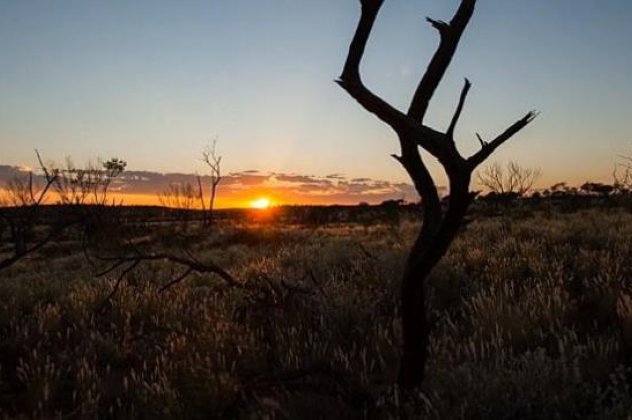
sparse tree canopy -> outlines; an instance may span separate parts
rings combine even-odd
[[[125,161],[115,158],[105,161],[99,161],[95,164],[90,162],[83,167],[79,167],[74,164],[71,158],[67,157],[65,168],[59,167],[53,164],[45,164],[37,151],[36,152],[40,165],[45,177],[56,193],[61,204],[69,204],[80,205],[84,204],[105,205],[108,199],[109,190],[112,183],[125,169],[127,165]]]

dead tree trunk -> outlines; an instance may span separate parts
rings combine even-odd
[[[218,186],[222,179],[221,170],[221,163],[222,157],[216,153],[216,140],[214,140],[212,147],[210,145],[202,154],[203,158],[203,162],[205,162],[209,168],[210,186],[208,207],[205,211],[206,215],[204,219],[204,226],[211,226],[213,222],[214,210],[216,195]],[[200,191],[200,195],[202,202],[202,206],[204,209],[203,194],[200,178],[198,176],[198,180]]]
[[[403,339],[402,357],[398,382],[403,389],[411,389],[420,386],[424,379],[425,368],[428,357],[430,331],[426,316],[425,280],[433,268],[445,254],[463,223],[468,208],[477,194],[469,191],[472,172],[500,146],[529,124],[537,115],[533,112],[528,113],[493,140],[486,142],[478,136],[482,148],[471,157],[463,157],[457,150],[454,138],[454,133],[471,85],[466,78],[455,112],[446,132],[440,132],[424,124],[424,119],[430,102],[450,63],[465,29],[474,11],[476,0],[462,0],[456,13],[450,22],[426,19],[440,34],[440,43],[415,92],[407,113],[400,111],[370,91],[362,82],[359,67],[373,26],[384,0],[361,0],[361,16],[350,46],[344,69],[337,83],[368,111],[374,114],[393,129],[399,138],[401,153],[394,156],[404,167],[422,199],[423,213],[423,224],[407,260],[401,287]],[[449,179],[449,198],[447,208],[442,208],[436,184],[421,156],[419,146],[427,151],[441,163]]]

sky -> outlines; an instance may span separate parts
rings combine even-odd
[[[395,185],[408,182],[405,172],[389,155],[398,151],[398,143],[389,128],[361,108],[336,85],[359,14],[358,0],[180,0],[95,1],[0,0],[0,165],[36,167],[35,148],[47,159],[59,162],[69,155],[76,162],[117,156],[127,161],[129,170],[176,174],[204,173],[199,153],[216,138],[224,173],[238,175],[252,170],[269,177],[260,185],[271,190],[278,181],[276,174],[324,179],[331,175],[342,175],[347,183],[360,178]],[[632,155],[632,81],[628,78],[632,64],[632,3],[628,0],[481,0],[449,71],[432,102],[426,123],[438,129],[446,129],[466,76],[474,83],[456,136],[459,149],[468,156],[478,148],[475,132],[489,140],[532,108],[542,112],[536,120],[491,158],[502,163],[510,160],[542,170],[541,187],[561,181],[577,184],[590,180],[609,182],[618,155]],[[424,21],[425,16],[449,20],[458,5],[458,0],[386,0],[369,42],[362,70],[366,85],[398,108],[405,109],[438,41],[436,32]],[[431,170],[443,181],[439,165],[430,161]],[[324,194],[323,201],[344,200],[340,196]],[[291,198],[309,202],[307,195]]]

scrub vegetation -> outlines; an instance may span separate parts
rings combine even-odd
[[[399,289],[407,252],[418,231],[416,207],[306,208],[257,210],[218,214],[212,229],[204,222],[137,223],[111,232],[137,244],[151,243],[154,254],[193,255],[202,264],[211,260],[229,273],[234,284],[213,273],[193,273],[165,289],[183,270],[166,259],[144,260],[131,270],[124,264],[99,277],[82,249],[82,233],[72,226],[60,237],[0,272],[0,412],[3,417],[44,418],[397,418],[401,417],[530,419],[549,418],[627,418],[632,410],[630,356],[632,352],[632,213],[618,205],[607,205],[595,198],[597,204],[562,206],[549,202],[504,204],[476,201],[474,221],[463,230],[426,282],[431,338],[426,380],[414,398],[401,399],[396,385],[401,345]],[[105,234],[100,241],[116,241]]]

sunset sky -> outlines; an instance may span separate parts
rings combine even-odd
[[[212,0],[60,1],[0,0],[0,166],[36,166],[35,147],[47,158],[60,162],[69,154],[77,162],[116,156],[128,161],[128,169],[158,177],[162,173],[204,173],[199,152],[216,137],[227,180],[225,201],[237,204],[275,193],[277,202],[333,203],[412,197],[404,171],[389,155],[397,151],[397,141],[389,128],[363,110],[333,82],[340,72],[359,14],[358,0]],[[476,132],[489,139],[532,108],[541,111],[539,118],[495,155],[497,162],[513,159],[525,166],[541,168],[543,187],[562,180],[574,184],[590,180],[609,182],[617,154],[632,155],[632,46],[632,3],[628,0],[480,0],[453,64],[432,103],[427,123],[441,130],[448,125],[465,76],[474,84],[456,137],[461,151],[469,154],[477,149]],[[458,5],[458,0],[387,0],[377,21],[363,67],[365,84],[396,106],[404,110],[437,43],[437,33],[423,20],[425,16],[449,20]],[[153,199],[155,192],[144,186],[129,191]],[[247,174],[263,177],[253,184]]]

